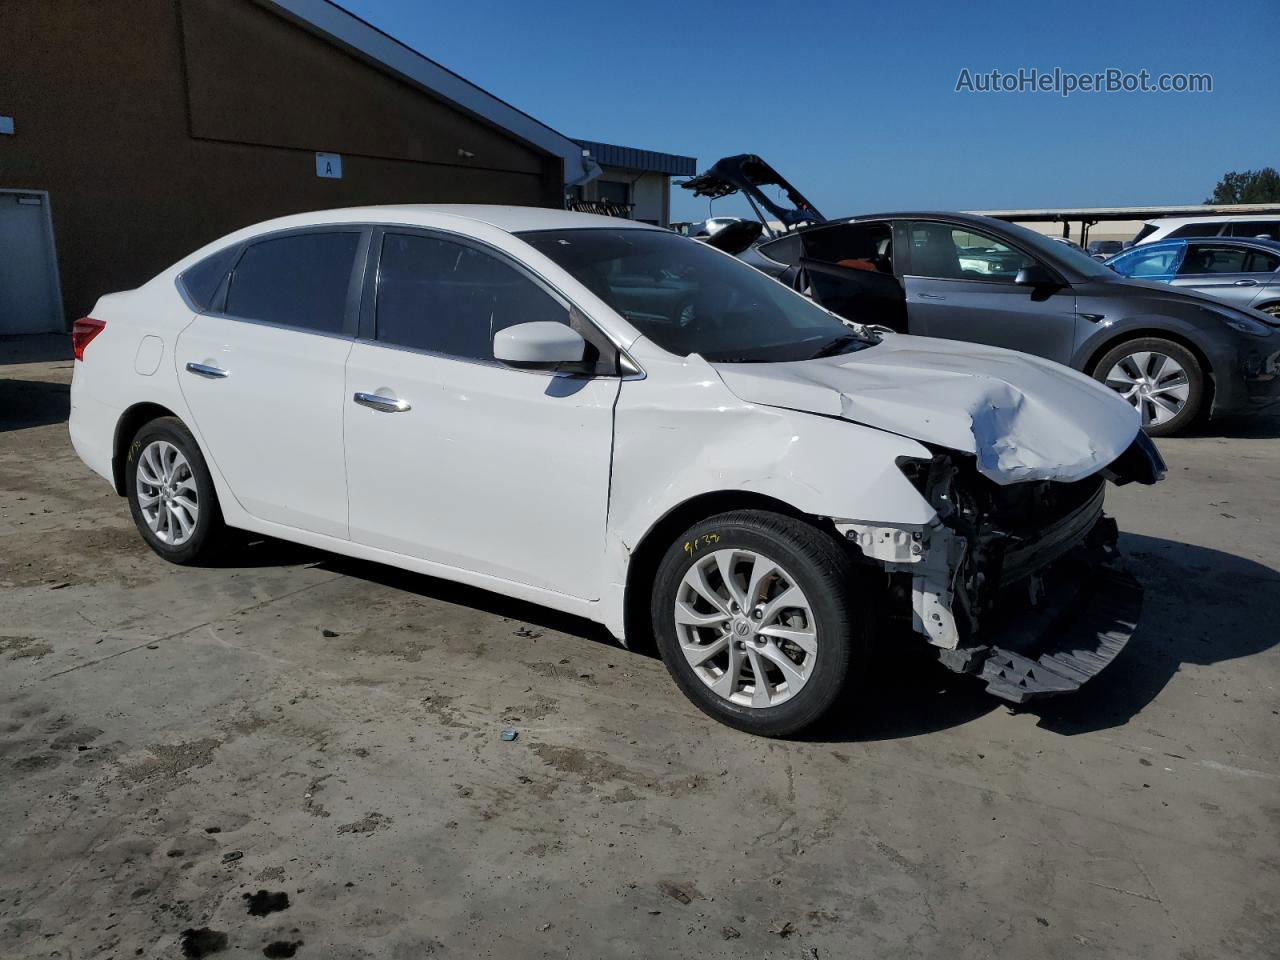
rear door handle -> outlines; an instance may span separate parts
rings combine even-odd
[[[190,362],[185,365],[187,371],[206,378],[213,379],[219,379],[229,377],[229,371],[216,366],[199,363]]]
[[[357,392],[353,396],[354,402],[378,411],[387,413],[406,412],[411,409],[411,405],[404,400],[369,393]]]
[[[1253,279],[1242,279],[1234,282],[1235,286],[1245,287],[1250,286],[1256,286],[1258,282]]]

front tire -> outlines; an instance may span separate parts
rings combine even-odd
[[[1205,396],[1205,373],[1197,357],[1181,344],[1161,338],[1140,338],[1117,345],[1101,357],[1091,375],[1119,394],[1140,412],[1143,431],[1152,436],[1169,436],[1179,432],[1191,424],[1200,414]]]
[[[758,735],[780,737],[798,733],[826,715],[844,692],[851,676],[862,673],[866,627],[873,613],[861,596],[855,608],[855,570],[841,543],[803,521],[765,511],[747,510],[718,515],[691,527],[670,547],[660,563],[654,585],[651,612],[659,653],[677,685],[703,712],[731,726]]]
[[[125,467],[126,490],[133,519],[144,540],[158,555],[175,564],[193,564],[212,560],[225,541],[225,527],[208,467],[194,438],[183,422],[173,416],[152,420],[140,429],[129,446]]]

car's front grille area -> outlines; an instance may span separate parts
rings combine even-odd
[[[1001,593],[1024,582],[1071,551],[1087,537],[1102,515],[1106,480],[1099,474],[1074,482],[1042,481],[1000,485],[979,474],[968,459],[948,457],[936,459],[931,466],[927,491],[944,524],[968,543],[954,583],[955,597],[953,608],[961,634],[970,638],[981,634],[981,625],[1001,602]]]
[[[1002,588],[1022,580],[1057,560],[1083,540],[1102,515],[1105,487],[1098,482],[1092,495],[1047,525],[1027,537],[1007,539],[1001,560],[999,582]]]

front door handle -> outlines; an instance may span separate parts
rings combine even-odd
[[[408,412],[412,406],[405,400],[388,397],[370,393],[356,392],[353,396],[354,402],[378,411],[391,413],[400,412]]]
[[[945,296],[943,295],[922,292],[918,296],[922,299],[941,301],[945,301]]]
[[[209,379],[221,379],[229,376],[229,371],[216,366],[199,363],[190,362],[185,365],[187,371]]]
[[[1235,286],[1245,287],[1250,286],[1256,286],[1258,282],[1253,279],[1242,279],[1234,282]]]

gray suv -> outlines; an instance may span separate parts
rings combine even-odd
[[[1203,413],[1216,415],[1280,396],[1280,319],[1183,289],[1125,278],[1077,249],[1017,225],[976,215],[931,211],[878,214],[826,221],[806,199],[757,156],[728,157],[684,185],[699,195],[720,197],[741,189],[764,221],[763,207],[786,231],[737,250],[709,241],[799,290],[842,317],[914,334],[984,343],[1043,356],[1089,374],[1117,391],[1140,411],[1146,432],[1159,436],[1179,432]],[[762,186],[777,186],[792,206],[784,206],[761,191]]]

